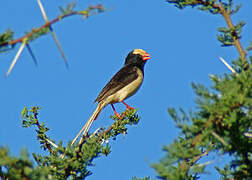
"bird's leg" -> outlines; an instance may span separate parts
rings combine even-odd
[[[115,109],[115,108],[113,104],[111,104],[113,110],[115,114],[119,119],[120,117],[119,112],[118,114],[116,110]]]
[[[134,108],[130,106],[123,101],[121,101],[127,108],[128,109],[134,109]]]

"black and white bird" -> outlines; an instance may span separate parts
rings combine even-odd
[[[77,139],[81,133],[86,134],[89,130],[91,126],[94,121],[98,116],[104,107],[109,104],[111,105],[115,113],[115,115],[119,117],[119,115],[116,111],[113,104],[115,103],[122,102],[129,109],[134,109],[124,102],[124,100],[135,94],[140,87],[143,81],[144,77],[144,66],[147,60],[150,59],[150,54],[141,49],[135,49],[129,53],[126,58],[124,66],[115,74],[102,90],[96,99],[95,102],[99,103],[89,119],[75,138],[72,143],[73,144]]]

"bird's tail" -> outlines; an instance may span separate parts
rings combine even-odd
[[[81,134],[83,131],[83,134],[86,134],[89,130],[91,126],[94,121],[95,120],[96,120],[99,115],[101,111],[106,105],[105,103],[101,102],[97,105],[97,106],[95,110],[90,117],[86,123],[74,139],[71,144],[72,146]]]

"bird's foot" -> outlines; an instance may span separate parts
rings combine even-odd
[[[128,108],[126,109],[132,110],[136,108],[130,106],[125,106]]]
[[[119,112],[118,114],[115,110],[114,112],[116,117],[117,116],[119,119],[120,117]]]
[[[113,110],[115,114],[115,117],[116,115],[119,119],[120,117],[119,113],[116,112],[118,111],[116,111],[114,106],[115,105],[111,104]]]
[[[132,107],[127,104],[123,101],[122,102],[126,107],[126,108],[130,110],[134,109],[136,109]]]

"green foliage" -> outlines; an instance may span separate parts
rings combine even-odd
[[[132,179],[133,180],[150,180],[150,177],[149,176],[141,178],[138,178],[134,176]]]
[[[111,118],[118,121],[115,121],[111,127],[112,129],[111,131],[106,134],[109,136],[111,136],[116,137],[117,135],[123,133],[124,135],[127,131],[126,125],[135,125],[139,122],[140,118],[137,114],[136,116],[137,109],[132,109],[134,110],[127,110],[125,113],[126,117],[122,120],[116,116],[112,116]]]
[[[0,34],[0,43],[4,43],[8,42],[8,41],[13,39],[13,32],[9,29],[4,32],[5,33]]]
[[[5,33],[0,34],[0,44],[4,44],[4,46],[0,46],[0,53],[5,52],[12,49],[14,47],[9,45],[8,46],[8,41],[12,40],[13,39],[13,35],[14,33],[10,30],[9,29],[4,32]]]
[[[242,28],[245,24],[245,22],[239,22],[237,25],[232,28],[222,28],[224,27],[218,28],[218,30],[220,33],[221,34],[217,36],[218,40],[222,43],[222,46],[230,46],[234,45],[234,38],[232,37],[235,37],[235,39],[240,39],[241,37],[241,32]]]
[[[37,116],[38,116],[38,111],[42,108],[35,106],[34,107],[33,106],[29,112],[27,108],[28,107],[24,107],[24,108],[21,113],[22,121],[22,126],[26,128],[31,127],[35,125],[38,127],[38,130],[36,130],[37,134],[37,138],[40,142],[41,148],[45,149],[43,150],[49,149],[51,152],[51,146],[48,142],[49,139],[51,142],[55,142],[48,137],[47,137],[45,133],[50,129],[46,127],[45,128],[45,123],[43,123],[39,124]]]
[[[49,152],[50,154],[44,155],[33,153],[33,157],[36,163],[36,167],[29,158],[26,150],[22,150],[20,157],[11,157],[7,148],[1,147],[0,150],[0,177],[7,179],[65,179],[69,178],[74,179],[83,179],[93,173],[87,168],[90,166],[94,166],[93,160],[102,156],[103,155],[107,156],[111,153],[111,148],[109,144],[104,142],[109,142],[110,139],[115,139],[118,135],[127,133],[126,125],[133,125],[138,123],[139,119],[138,115],[136,115],[136,110],[127,110],[121,114],[120,118],[118,119],[114,117],[114,122],[108,129],[102,128],[96,133],[84,137],[84,140],[71,146],[71,142],[69,142],[67,146],[63,146],[62,142],[55,144],[46,134],[49,129],[45,125],[45,123],[39,123],[38,116],[39,111],[41,108],[35,106],[28,110],[26,106],[21,112],[23,128],[30,128],[34,126],[37,128],[36,133],[42,149]]]
[[[212,89],[210,90],[201,85],[192,84],[197,97],[196,103],[197,105],[197,111],[188,116],[182,110],[182,113],[177,112],[173,109],[169,109],[169,113],[176,123],[177,127],[181,129],[182,135],[171,144],[168,146],[164,146],[163,150],[168,154],[158,163],[152,165],[162,179],[197,179],[199,173],[204,173],[204,165],[199,169],[195,169],[195,167],[199,167],[198,160],[205,155],[212,151],[218,152],[220,154],[226,154],[231,155],[234,159],[230,161],[230,166],[226,166],[224,169],[218,168],[218,170],[223,177],[223,178],[231,176],[236,179],[251,179],[252,175],[252,138],[245,136],[245,133],[250,131],[252,128],[252,115],[251,111],[252,107],[252,68],[250,68],[246,71],[243,71],[239,74],[224,75],[223,77],[212,77],[213,85]]]
[[[20,154],[20,157],[15,157],[10,155],[8,148],[4,147],[0,147],[0,177],[3,179],[23,180],[24,179],[48,179],[48,175],[49,169],[46,167],[39,167],[35,168],[32,161],[29,158],[27,151],[23,149]]]
[[[177,8],[182,9],[188,6],[193,7],[197,7],[199,10],[211,12],[209,13],[214,14],[221,14],[221,11],[219,7],[215,5],[218,3],[221,4],[226,11],[230,14],[232,14],[236,13],[240,9],[240,5],[235,5],[237,6],[233,7],[233,0],[196,0],[167,0],[168,3],[174,4]]]
[[[206,155],[215,153],[220,156],[227,155],[231,157],[229,161],[224,168],[216,167],[222,179],[252,179],[252,133],[251,135],[252,125],[252,69],[246,61],[246,53],[239,44],[242,28],[246,23],[240,22],[236,25],[232,25],[230,19],[230,15],[238,11],[239,7],[233,8],[233,0],[226,1],[208,0],[169,0],[167,1],[174,4],[179,8],[183,8],[187,6],[198,6],[199,9],[208,11],[213,14],[220,13],[225,19],[228,24],[228,28],[219,28],[218,40],[222,43],[222,46],[235,46],[240,53],[240,57],[233,62],[233,67],[237,73],[229,74],[225,74],[221,76],[210,76],[213,84],[211,88],[207,88],[202,85],[193,83],[192,86],[196,95],[196,111],[188,114],[182,109],[178,111],[173,108],[168,109],[169,114],[174,121],[181,132],[180,136],[176,139],[168,146],[164,146],[163,149],[167,154],[159,162],[151,165],[156,171],[160,179],[178,180],[179,179],[199,179],[202,173],[207,173],[205,169],[210,162],[200,163],[207,160]],[[252,49],[250,44],[246,50]]]
[[[216,167],[216,169],[222,177],[222,179],[226,180],[231,179],[233,179],[232,174],[232,167],[231,169],[230,165],[227,164],[223,169],[218,167]]]

